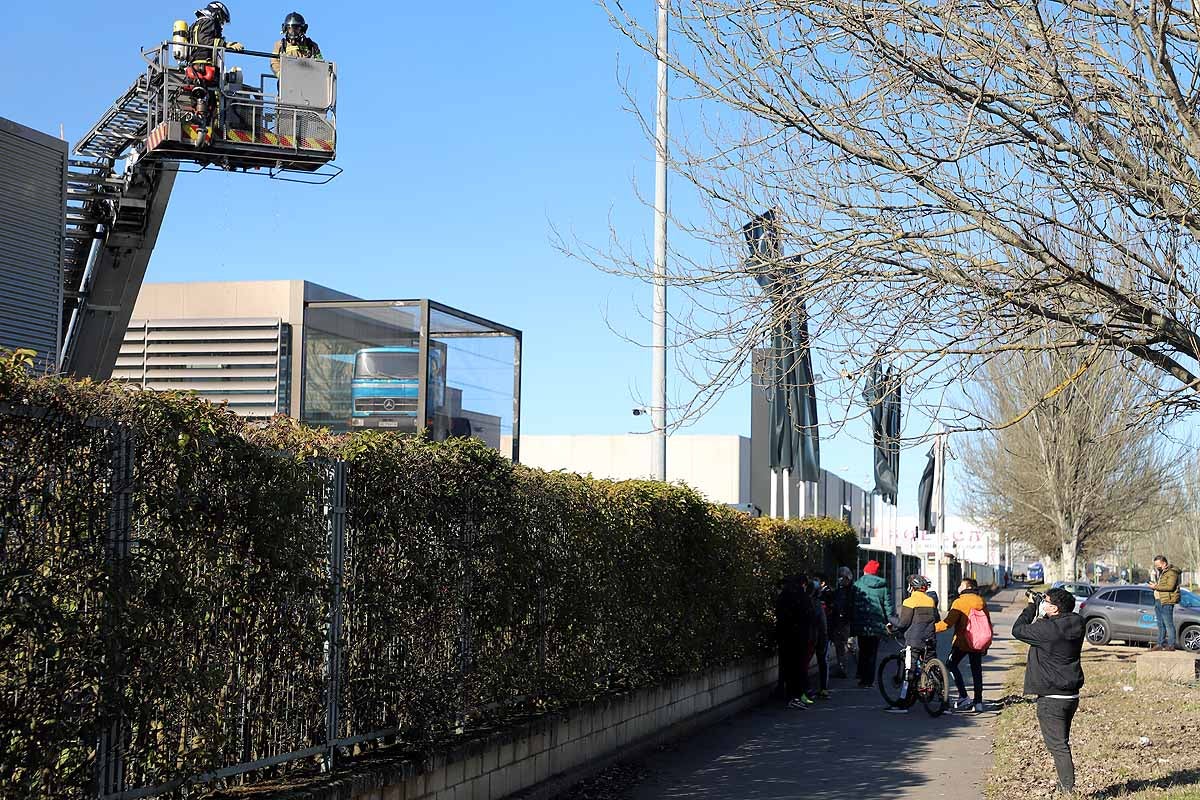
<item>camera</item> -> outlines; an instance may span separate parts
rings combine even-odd
[[[1027,590],[1026,595],[1028,602],[1040,607],[1041,604],[1046,597],[1045,593],[1031,590]]]

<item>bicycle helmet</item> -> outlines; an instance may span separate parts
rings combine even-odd
[[[919,574],[910,575],[907,581],[909,590],[912,591],[924,591],[928,590],[931,584],[925,577]]]
[[[291,12],[286,17],[281,27],[281,32],[287,42],[295,44],[302,41],[306,35],[308,30],[308,25],[302,14],[298,12]]]

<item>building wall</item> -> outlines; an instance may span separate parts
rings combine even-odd
[[[1001,536],[968,519],[951,513],[946,520],[946,534],[941,540],[946,553],[951,553],[961,560],[984,564],[1000,563]],[[897,531],[896,535],[887,534],[891,543],[907,552],[922,555],[936,551],[939,543],[939,537],[917,529],[917,519],[911,516],[901,516],[896,521]]]
[[[67,143],[0,117],[0,348],[27,348],[36,351],[39,370],[56,368],[61,339],[62,269],[65,238]]]
[[[549,470],[562,470],[617,480],[650,477],[653,441],[648,435],[523,435],[521,439],[521,462],[527,465]],[[681,481],[696,489],[714,503],[741,505],[750,503],[749,439],[734,435],[679,435],[668,438],[667,476],[669,481]]]
[[[281,410],[296,418],[300,417],[303,381],[304,305],[306,301],[339,300],[354,300],[359,298],[310,282],[297,280],[267,281],[181,282],[148,283],[143,285],[133,312],[133,319],[146,321],[234,318],[276,318],[290,329],[290,408]]]
[[[226,404],[236,413],[244,417],[267,418],[289,407],[289,389],[284,368],[289,365],[290,329],[277,317],[258,318],[182,319],[132,320],[126,331],[112,378],[150,390],[194,392],[209,402]]]

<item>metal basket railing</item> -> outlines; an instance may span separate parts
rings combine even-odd
[[[325,106],[291,103],[282,100],[286,93],[285,77],[260,68],[280,59],[277,54],[258,51],[232,51],[226,48],[186,46],[187,57],[182,61],[174,57],[170,41],[141,52],[147,64],[147,131],[165,122],[177,123],[186,120],[192,108],[191,88],[198,84],[187,76],[188,61],[202,59],[216,67],[216,80],[210,88],[217,101],[216,120],[221,140],[235,145],[276,149],[333,153],[336,148],[336,66],[331,62],[320,62],[323,68],[320,77],[329,81],[324,95],[330,102]]]

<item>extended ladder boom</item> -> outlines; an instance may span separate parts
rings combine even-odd
[[[222,66],[213,85],[198,90],[211,92],[211,113],[201,115],[195,80],[172,56],[171,42],[142,51],[147,70],[111,105],[76,146],[68,175],[67,244],[63,267],[63,345],[58,369],[75,377],[110,378],[168,205],[179,163],[241,171],[267,171],[272,177],[284,173],[308,176],[308,183],[325,183],[341,171],[332,165],[336,139],[336,67],[332,62],[278,56],[272,53],[213,51],[213,61]],[[226,60],[245,60],[250,75],[259,74],[258,84],[246,80],[243,68],[231,66]],[[278,77],[266,74],[267,65],[279,64]]]
[[[64,275],[68,289],[64,294],[64,341],[59,370],[75,377],[110,378],[168,205],[177,172],[174,163],[139,164],[125,177],[117,175],[101,161],[89,166],[88,162],[73,162],[68,184],[86,198],[80,206],[69,211],[68,236],[71,241]]]

